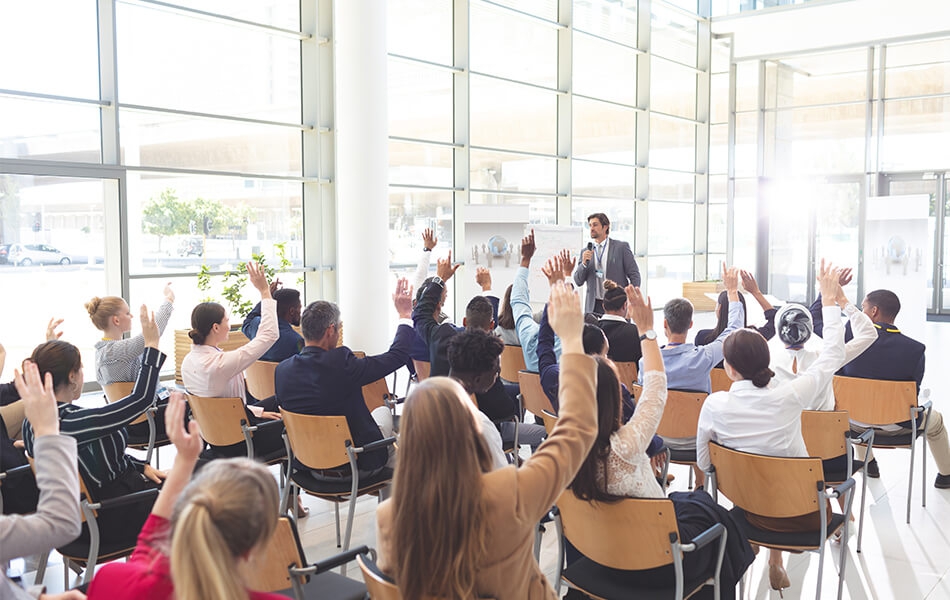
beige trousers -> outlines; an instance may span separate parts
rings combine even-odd
[[[22,425],[25,419],[25,408],[23,400],[19,400],[0,408],[0,414],[8,434],[11,440],[18,440],[22,439]]]
[[[950,438],[944,425],[942,414],[938,411],[932,410],[930,414],[930,422],[927,429],[928,446],[937,466],[939,473],[945,475],[950,475]],[[859,460],[864,460],[865,447],[855,447],[855,454]],[[852,424],[852,431],[863,432],[865,428]],[[908,433],[912,431],[909,427],[892,433]]]

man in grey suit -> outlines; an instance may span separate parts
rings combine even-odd
[[[585,311],[603,315],[604,280],[610,279],[623,288],[629,284],[639,287],[641,279],[638,267],[628,243],[609,238],[610,224],[608,217],[602,213],[594,213],[588,217],[591,242],[581,252],[581,258],[574,270],[573,277],[576,286],[587,284]]]

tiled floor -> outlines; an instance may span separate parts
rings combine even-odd
[[[909,452],[902,449],[878,452],[882,478],[869,480],[863,548],[860,554],[855,551],[857,530],[855,525],[848,550],[844,597],[852,599],[950,600],[950,490],[937,490],[932,486],[936,472],[932,458],[927,460],[927,507],[921,508],[920,461],[916,469],[910,525],[905,524]],[[950,410],[946,391],[950,382],[950,371],[940,368],[950,360],[950,323],[928,323],[926,343],[928,347],[928,371],[923,384],[931,389],[935,410]],[[311,515],[299,524],[307,558],[312,562],[336,553],[333,505],[308,496],[304,503],[311,508]],[[793,586],[785,591],[785,598],[815,598],[818,556],[814,554],[789,555],[786,563]],[[358,500],[351,546],[375,545],[374,511],[377,499],[369,497]],[[769,589],[766,564],[766,553],[762,551],[746,576],[746,598],[777,598],[778,594]],[[834,598],[837,590],[837,545],[829,545],[826,552],[822,591],[823,598]],[[549,578],[553,576],[557,547],[552,526],[543,537],[541,565]],[[62,566],[53,557],[45,579],[52,593],[62,589]],[[670,471],[677,476],[670,489],[674,491],[686,489],[687,468],[674,465]],[[162,464],[170,465],[173,449],[162,449]],[[697,315],[696,328],[701,328],[709,323],[708,315]],[[353,565],[347,574],[359,579],[358,570]],[[855,497],[855,513],[860,499]]]

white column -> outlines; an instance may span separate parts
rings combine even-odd
[[[344,323],[344,342],[352,349],[375,353],[385,351],[391,339],[392,281],[388,266],[388,199],[387,194],[388,160],[386,3],[379,0],[338,0],[333,3],[333,47],[335,82],[334,92],[336,165],[335,172],[336,204],[336,265],[339,303]]]

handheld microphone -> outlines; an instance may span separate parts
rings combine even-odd
[[[592,242],[588,242],[587,246],[587,250],[590,251],[592,251],[594,246],[593,246]],[[585,261],[585,265],[589,263],[589,258],[588,261]]]

